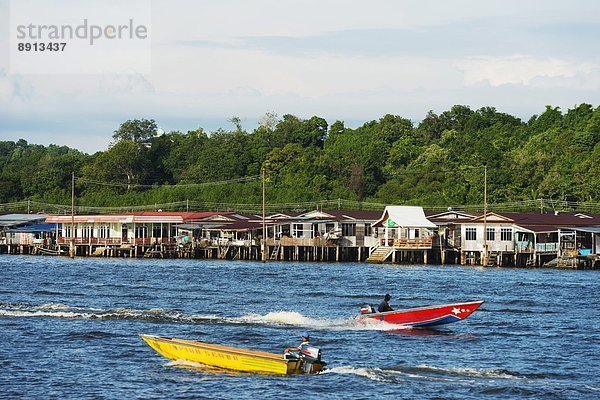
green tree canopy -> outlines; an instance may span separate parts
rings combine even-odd
[[[351,129],[340,120],[329,125],[323,117],[315,116],[305,119],[289,114],[280,117],[269,112],[252,132],[244,130],[238,117],[231,117],[232,129],[207,132],[200,128],[183,133],[176,131],[158,135],[155,120],[135,119],[126,121],[113,133],[114,143],[107,150],[88,155],[64,146],[43,146],[29,143],[25,140],[0,142],[0,203],[29,199],[52,203],[68,204],[70,200],[71,172],[82,178],[76,185],[78,204],[116,206],[188,200],[239,203],[260,201],[261,189],[258,181],[220,185],[211,183],[258,175],[264,165],[269,173],[268,202],[313,201],[336,198],[370,201],[392,204],[407,203],[423,205],[480,204],[483,200],[483,166],[488,167],[488,201],[501,202],[545,198],[560,200],[600,201],[600,108],[584,103],[563,112],[557,107],[547,106],[540,115],[533,116],[527,122],[489,106],[474,110],[466,105],[456,105],[438,114],[430,110],[418,124],[400,115],[388,114]]]
[[[133,120],[128,120],[121,124],[118,129],[114,132],[113,136],[114,142],[127,141],[132,141],[138,143],[142,143],[149,142],[157,133],[158,129],[154,120],[140,119],[142,120],[135,119]]]

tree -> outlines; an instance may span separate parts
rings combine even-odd
[[[237,132],[241,132],[243,131],[242,127],[242,123],[241,118],[240,118],[236,116],[232,116],[228,121],[234,125],[236,129]]]
[[[395,115],[387,114],[380,119],[377,128],[377,136],[386,142],[390,145],[405,135],[409,135],[413,133],[413,126],[411,120]]]
[[[114,132],[113,137],[115,143],[122,141],[132,141],[139,144],[148,142],[157,134],[157,126],[154,120],[140,119],[142,120],[135,119],[126,121],[120,125],[120,127]]]
[[[532,117],[528,123],[531,133],[537,133],[546,131],[553,127],[559,126],[562,121],[562,114],[559,107],[553,107],[549,105],[546,105],[546,110],[541,115]]]
[[[429,110],[426,116],[423,120],[418,126],[417,130],[423,139],[424,142],[428,144],[435,140],[440,139],[443,129],[442,122],[440,121],[440,117],[431,110]]]
[[[331,136],[326,140],[323,151],[324,161],[328,174],[334,181],[335,188],[341,193],[350,193],[357,198],[361,199],[375,193],[379,185],[384,181],[383,170],[390,146],[388,142],[383,139],[386,135],[382,134],[381,125],[378,121],[371,121],[354,130],[347,129],[344,133]]]
[[[301,130],[299,133],[299,141],[302,146],[306,147],[310,146],[314,146],[322,148],[324,143],[327,136],[327,131],[328,125],[326,121],[322,118],[316,116],[312,116],[309,120],[303,121]]]
[[[442,113],[439,118],[443,130],[450,130],[454,129],[460,132],[463,132],[471,115],[474,113],[469,106],[461,105],[454,105],[450,110]]]
[[[162,155],[160,159],[154,161],[162,164],[166,175],[170,177],[174,183],[180,182],[185,183],[195,182],[189,179],[189,171],[192,165],[196,164],[208,145],[209,139],[207,134],[201,127],[195,130],[191,130],[184,134],[179,132],[172,132],[166,135],[164,140],[170,142],[168,151]]]
[[[263,127],[270,131],[273,131],[276,126],[278,122],[278,116],[275,112],[271,111],[269,111],[265,113],[265,115],[260,119],[259,123],[259,127]]]
[[[92,164],[87,165],[84,169],[84,178],[106,182],[127,184],[127,190],[131,190],[131,185],[146,183],[146,178],[149,178],[150,164],[149,160],[145,156],[146,150],[143,146],[141,149],[135,141],[123,140],[113,146],[107,151],[99,155]]]
[[[346,130],[345,126],[343,121],[336,120],[333,124],[332,123],[329,129],[328,137],[330,137],[344,134]]]

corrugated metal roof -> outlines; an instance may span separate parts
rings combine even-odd
[[[359,220],[376,221],[381,217],[382,211],[356,210],[323,210],[323,212],[332,215],[341,220],[353,220],[351,219]]]
[[[83,215],[75,215],[73,218],[75,222],[82,223],[88,222],[89,223],[173,223],[198,222],[210,217],[217,215],[226,215],[229,217],[234,213],[228,212],[165,212],[145,211],[143,212],[138,212],[119,214]],[[67,223],[71,221],[71,215],[51,215],[45,220],[48,222],[56,222]]]
[[[599,233],[600,235],[600,227],[561,227],[561,229],[569,229],[574,230],[591,233]]]
[[[61,224],[47,223],[43,223],[45,224],[40,224],[23,226],[13,229],[8,230],[8,232],[54,232],[58,229],[61,229]]]
[[[15,213],[11,214],[0,215],[0,226],[5,227],[13,227],[34,222],[47,220],[45,219],[49,216],[45,214],[24,214]]]
[[[512,219],[516,224],[539,225],[568,226],[595,226],[600,225],[600,215],[596,214],[587,214],[581,217],[581,213],[571,212],[542,213],[532,212],[512,213],[498,212],[497,214]]]
[[[600,226],[600,215],[598,214],[571,212],[553,212],[549,213],[531,212],[492,212],[488,214],[487,223],[512,223],[516,225],[532,231],[539,232],[555,231],[558,227],[563,226],[565,227]],[[453,218],[447,219],[443,217],[446,213],[442,213],[429,217],[432,221],[442,225],[450,223],[458,224],[471,223],[483,224],[483,217],[481,213],[469,213],[474,215],[473,219],[465,218]],[[498,217],[506,218],[506,221],[497,221]],[[464,214],[464,213],[455,211],[453,212]]]
[[[374,223],[373,226],[381,226],[385,220],[391,220],[398,226],[408,228],[437,228],[437,226],[426,218],[422,207],[412,206],[387,206],[381,218]]]

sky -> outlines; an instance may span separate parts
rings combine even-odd
[[[24,73],[11,70],[10,47],[15,44],[11,27],[11,0],[0,0],[0,140],[26,140],[30,143],[67,145],[88,153],[106,150],[116,129],[125,120],[139,118],[154,119],[163,131],[232,129],[231,116],[241,117],[243,128],[251,132],[266,113],[292,114],[305,119],[318,114],[330,123],[342,119],[351,128],[390,113],[420,122],[430,110],[440,113],[459,103],[475,109],[488,105],[526,120],[551,105],[566,110],[584,102],[600,106],[600,1],[474,0],[405,1],[401,0],[210,0],[148,0],[136,6],[140,13],[149,12],[149,68],[112,73]]]

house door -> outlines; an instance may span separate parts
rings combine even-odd
[[[365,231],[365,225],[363,224],[357,224],[356,229],[356,246],[359,247],[363,247],[364,245]]]
[[[122,226],[122,242],[128,242],[128,228],[124,226],[123,228]]]

